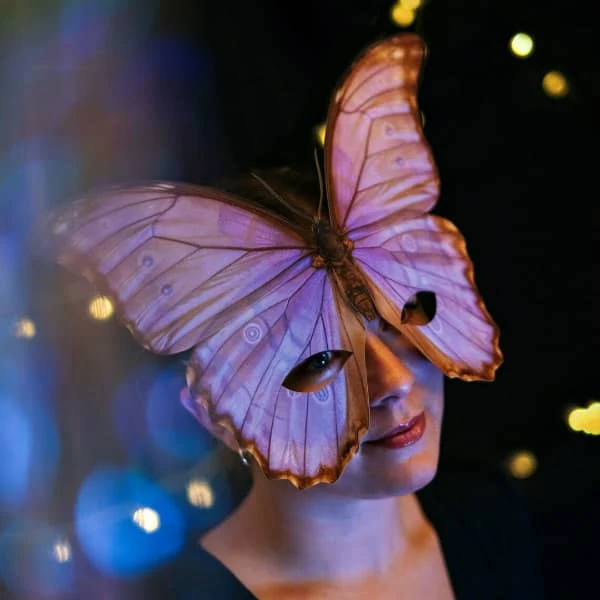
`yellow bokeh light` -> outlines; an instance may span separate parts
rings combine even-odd
[[[544,77],[542,83],[543,88],[547,95],[556,98],[562,98],[568,93],[569,89],[567,81],[563,74],[558,71],[549,71]]]
[[[90,301],[88,310],[91,317],[97,320],[107,320],[113,315],[114,309],[111,300],[105,296],[96,296]]]
[[[568,415],[567,420],[569,427],[574,431],[580,431],[592,435],[600,435],[600,402],[595,401],[589,404],[587,408],[576,407],[571,410]]]
[[[406,27],[410,25],[414,22],[415,17],[415,13],[414,9],[410,8],[402,3],[399,2],[393,6],[391,10],[391,20],[397,25],[401,27]]]
[[[315,133],[318,141],[321,146],[324,146],[325,142],[326,129],[326,125],[327,124],[323,123],[316,127]]]
[[[133,514],[133,519],[134,523],[147,533],[154,533],[160,526],[160,517],[156,511],[148,507],[144,507],[136,510]]]
[[[396,3],[405,7],[406,8],[414,10],[418,9],[421,5],[422,4],[422,0],[400,0]]]
[[[68,562],[71,558],[71,546],[67,540],[61,540],[54,544],[53,551],[53,555],[56,561],[60,563]]]
[[[15,328],[15,333],[17,337],[29,339],[34,337],[36,334],[36,330],[35,323],[30,319],[25,317],[17,321]]]
[[[528,56],[532,53],[534,46],[533,40],[528,34],[520,32],[516,34],[512,37],[510,41],[509,46],[513,54],[521,58],[524,58]]]
[[[508,469],[513,476],[520,479],[524,479],[529,477],[537,470],[537,459],[531,451],[522,450],[514,453],[508,460]]]
[[[212,489],[209,483],[203,480],[195,479],[188,483],[187,488],[187,497],[189,502],[194,506],[206,508],[210,508],[214,502],[214,497]]]

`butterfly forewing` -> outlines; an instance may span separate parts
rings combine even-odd
[[[85,274],[116,301],[120,315],[135,336],[154,352],[171,353],[182,351],[210,336],[218,328],[252,306],[292,275],[307,252],[302,238],[270,217],[240,207],[227,195],[208,188],[185,187],[180,190],[175,185],[156,184],[147,186],[112,189],[81,202],[54,216],[48,224],[59,262],[73,270]],[[275,273],[285,274],[281,281],[275,281]]]
[[[354,64],[332,101],[327,124],[326,161],[328,192],[331,199],[335,225],[345,232],[352,231],[354,240],[361,238],[361,228],[379,226],[391,214],[404,214],[406,218],[423,214],[435,204],[439,191],[437,171],[430,151],[424,140],[416,103],[417,81],[425,49],[421,39],[414,35],[400,35],[388,39],[370,48]]]

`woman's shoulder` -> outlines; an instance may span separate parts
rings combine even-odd
[[[518,486],[499,466],[475,460],[456,460],[441,464],[438,473],[432,482],[417,494],[422,507],[438,533],[455,587],[473,589],[478,586],[484,589],[491,585],[494,589],[490,598],[540,598],[544,597],[538,548],[527,499]],[[477,597],[466,593],[465,597]]]

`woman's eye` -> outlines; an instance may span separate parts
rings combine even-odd
[[[320,352],[309,357],[294,367],[287,375],[282,384],[286,388],[294,391],[303,392],[312,392],[317,391],[333,381],[352,353],[345,350],[328,350]]]

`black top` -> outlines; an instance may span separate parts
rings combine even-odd
[[[455,595],[458,600],[526,599],[533,600],[544,598],[544,594],[537,549],[525,502],[511,482],[500,471],[475,470],[471,467],[467,470],[440,471],[432,483],[417,494],[424,511],[438,533]],[[179,600],[204,599],[244,600],[255,598],[222,563],[205,551],[196,543],[192,543],[184,552],[157,572],[150,589],[153,598],[171,598]]]

